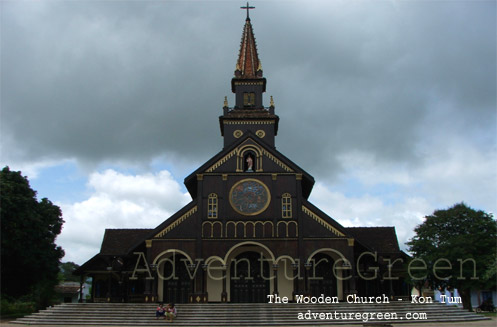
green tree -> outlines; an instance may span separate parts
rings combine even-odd
[[[73,273],[76,269],[80,267],[78,264],[68,261],[70,262],[65,262],[60,264],[59,269],[60,269],[59,276],[59,280],[61,281],[65,281],[80,282],[80,276],[73,275]]]
[[[427,280],[431,287],[449,287],[457,288],[461,296],[464,308],[472,310],[470,293],[472,289],[484,288],[488,289],[496,287],[495,265],[497,250],[497,224],[492,215],[479,210],[474,210],[463,203],[459,203],[448,209],[435,211],[432,215],[427,216],[423,223],[415,228],[416,235],[407,243],[409,250],[413,255],[417,268],[426,266],[426,269],[416,270],[411,274],[411,278],[423,282]]]
[[[58,281],[59,263],[64,254],[63,249],[55,244],[55,239],[61,231],[63,220],[60,208],[44,198],[39,202],[36,197],[36,192],[30,186],[28,179],[20,174],[21,172],[10,171],[9,167],[5,167],[0,172],[0,191],[1,251],[1,275],[2,295],[15,299],[23,297],[34,301],[41,307],[48,305],[53,294],[53,290]]]

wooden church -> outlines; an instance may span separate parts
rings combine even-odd
[[[185,179],[185,185],[193,200],[157,227],[150,229],[106,229],[100,252],[80,267],[74,274],[92,278],[92,301],[99,302],[267,302],[267,294],[276,294],[294,299],[295,295],[334,296],[343,301],[349,293],[364,296],[380,295],[395,296],[409,294],[402,272],[408,257],[399,248],[394,227],[363,227],[345,228],[307,200],[315,183],[313,177],[276,149],[275,144],[279,120],[271,97],[268,108],[264,106],[263,97],[267,86],[259,58],[247,6],[247,14],[234,76],[231,81],[231,89],[235,96],[235,107],[229,107],[226,99],[219,121],[221,134],[224,139],[223,149]]]

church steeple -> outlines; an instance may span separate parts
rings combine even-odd
[[[226,147],[247,133],[251,133],[255,137],[274,147],[274,138],[277,133],[279,117],[274,114],[274,103],[272,100],[269,107],[264,107],[263,102],[263,94],[266,90],[266,80],[263,76],[262,66],[258,55],[256,43],[250,18],[248,12],[255,7],[250,7],[247,2],[247,7],[240,7],[247,10],[247,15],[243,29],[240,50],[238,55],[234,77],[232,78],[231,85],[232,92],[235,93],[235,104],[233,108],[228,108],[228,103],[225,98],[223,110],[224,115],[220,117],[220,123],[221,133],[224,138],[224,146]]]
[[[235,75],[236,78],[241,78],[245,79],[252,78],[262,78],[262,66],[258,56],[256,44],[254,35],[253,30],[250,19],[248,15],[248,9],[247,10],[247,16],[242,36],[240,50],[236,66]],[[248,3],[247,5],[248,8],[253,8],[254,7],[248,7]]]

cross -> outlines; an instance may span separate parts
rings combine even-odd
[[[251,9],[255,9],[255,7],[251,6],[250,7],[248,2],[247,1],[247,5],[239,8],[244,9],[248,10],[247,11],[247,19],[249,19],[249,10]]]

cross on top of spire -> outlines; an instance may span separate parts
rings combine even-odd
[[[255,7],[253,6],[249,6],[249,3],[247,2],[246,6],[239,7],[242,9],[246,9],[247,11],[247,19],[251,19],[249,17],[249,10],[251,9],[255,9]]]
[[[246,6],[240,7],[247,10],[247,16],[244,27],[242,37],[239,55],[236,67],[235,74],[236,78],[243,78],[247,79],[256,78],[262,78],[262,70],[261,63],[258,57],[255,39],[252,28],[251,22],[249,16],[249,10],[255,8],[247,2]]]

